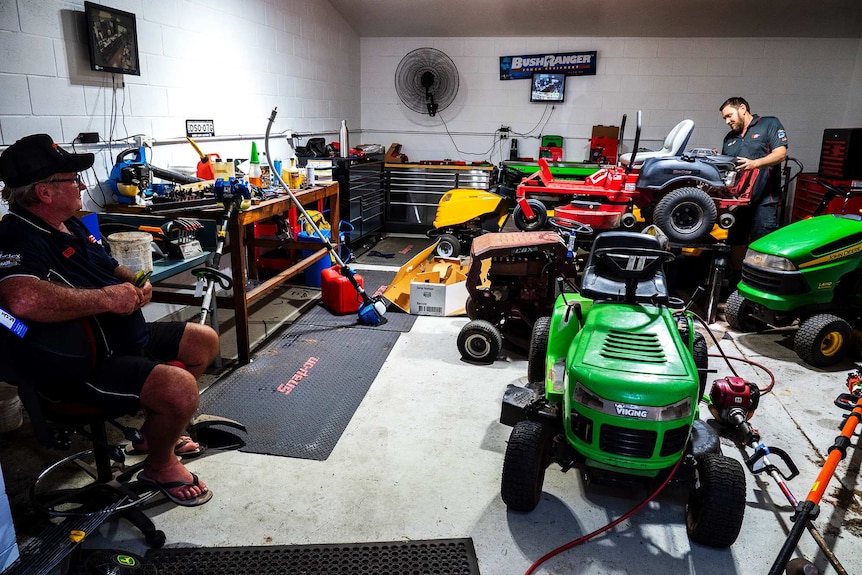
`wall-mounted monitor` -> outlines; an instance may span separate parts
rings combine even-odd
[[[532,74],[531,83],[530,102],[564,102],[565,88],[566,75],[563,73],[556,73],[536,72]]]
[[[136,75],[140,75],[138,44],[135,14],[85,1],[85,18],[89,47],[91,69],[98,71]]]

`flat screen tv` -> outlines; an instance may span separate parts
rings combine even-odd
[[[138,44],[135,14],[90,2],[85,2],[85,20],[88,39],[91,68],[97,71],[135,75],[140,75]]]
[[[563,73],[555,73],[537,72],[532,74],[531,81],[531,91],[530,102],[564,102],[565,88],[566,75]]]

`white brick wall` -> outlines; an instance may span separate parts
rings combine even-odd
[[[84,27],[83,0],[1,0],[0,13],[0,145],[8,145],[25,135],[44,131],[67,146],[81,131],[96,131],[106,141],[114,124],[114,140],[141,133],[163,140],[184,137],[186,119],[212,118],[219,136],[263,134],[272,108],[279,107],[273,133],[289,129],[299,132],[337,132],[343,118],[356,131],[360,125],[360,38],[327,2],[318,0],[108,0],[103,3],[136,14],[142,76],[116,76],[116,92],[112,87],[111,75],[90,70]],[[158,166],[194,165],[198,158],[190,145],[157,146],[153,151]],[[218,153],[224,158],[249,156],[249,140],[213,144],[204,151]],[[98,180],[106,179],[115,155],[128,145],[120,142],[95,162]],[[288,156],[289,148],[284,140],[273,140],[273,155]],[[111,120],[112,106],[116,106],[116,122]]]
[[[678,121],[689,117],[697,123],[690,147],[719,147],[727,130],[716,108],[729,96],[741,95],[749,100],[755,113],[779,116],[790,134],[790,154],[802,161],[807,171],[817,171],[823,129],[838,127],[862,127],[862,105],[858,96],[862,78],[862,42],[858,39],[836,39],[542,38],[362,38],[362,117],[363,139],[382,143],[399,142],[411,160],[451,158],[473,161],[482,159],[501,160],[499,146],[489,155],[493,132],[502,125],[511,126],[514,132],[565,136],[565,159],[579,162],[586,158],[591,127],[595,124],[618,125],[623,113],[628,114],[627,134],[631,143],[636,110],[643,110],[643,135],[646,147],[655,147]],[[455,135],[456,150],[440,120],[414,114],[401,103],[394,88],[394,72],[401,58],[411,50],[426,46],[440,49],[452,58],[460,72],[460,92],[454,104],[439,114],[452,132],[478,132],[474,135]],[[499,57],[509,55],[598,50],[598,74],[593,77],[568,77],[566,101],[557,107],[542,128],[544,105],[529,103],[528,80],[499,81]],[[537,157],[539,139],[519,137],[520,155]],[[503,142],[503,159],[508,158],[508,142]]]

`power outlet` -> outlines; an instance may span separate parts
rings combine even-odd
[[[135,136],[136,142],[137,147],[152,147],[155,140],[152,137],[141,134]]]
[[[509,137],[510,127],[506,126],[502,126],[499,130],[500,134],[501,134],[500,138],[502,139],[506,139]]]

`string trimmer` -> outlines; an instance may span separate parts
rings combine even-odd
[[[760,390],[755,384],[734,376],[714,381],[709,396],[709,410],[717,421],[733,428],[741,434],[743,444],[752,448],[754,453],[744,461],[752,474],[756,475],[764,472],[771,476],[780,490],[797,513],[795,516],[799,533],[786,556],[770,570],[770,575],[780,573],[788,561],[790,553],[797,544],[803,528],[807,528],[815,541],[839,575],[848,575],[846,571],[812,521],[816,514],[810,515],[802,520],[797,520],[800,504],[785,482],[799,475],[799,471],[789,455],[783,450],[776,447],[770,447],[761,442],[761,435],[749,422],[759,404]],[[784,473],[770,461],[770,455],[774,455],[784,463],[789,472]]]
[[[780,575],[797,545],[805,525],[818,516],[820,510],[819,504],[839,462],[845,457],[852,440],[855,429],[862,421],[862,372],[857,367],[856,371],[848,374],[847,384],[851,393],[842,394],[834,401],[834,405],[851,412],[846,417],[840,433],[828,450],[828,455],[805,501],[799,503],[792,518],[795,522],[768,575]],[[839,573],[846,574],[844,569]]]
[[[277,179],[288,195],[294,205],[304,218],[308,225],[322,242],[335,261],[340,267],[341,273],[348,279],[360,298],[361,302],[358,311],[359,321],[365,324],[375,326],[381,324],[386,310],[385,300],[381,297],[370,297],[355,278],[356,272],[347,266],[327,236],[322,232],[289,187],[283,180],[273,164],[269,146],[270,131],[277,113],[277,108],[274,108],[269,118],[265,135],[265,147],[267,159],[273,178]]]

